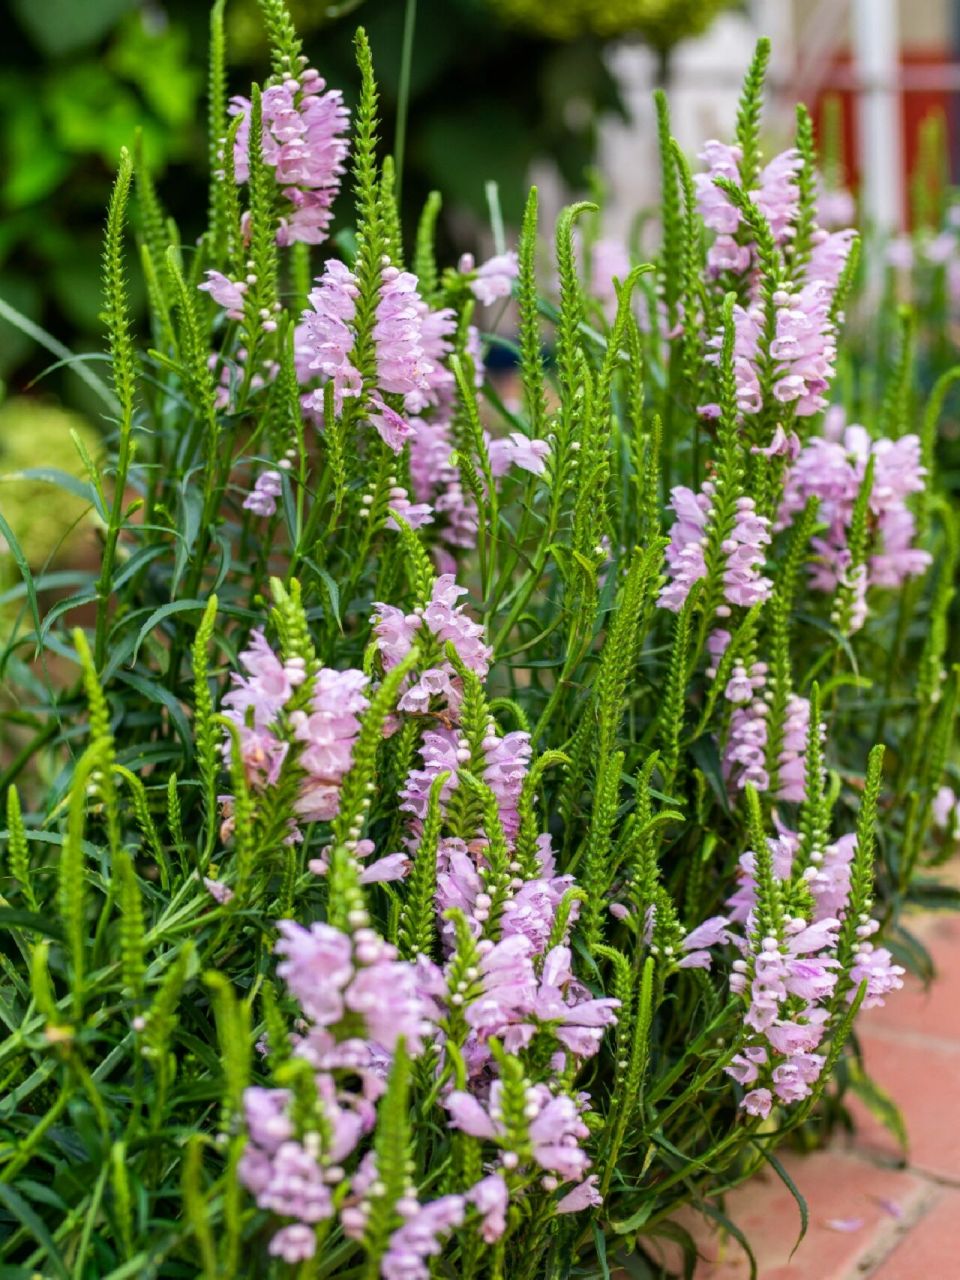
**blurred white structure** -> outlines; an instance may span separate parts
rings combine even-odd
[[[904,214],[903,94],[960,92],[960,65],[950,60],[958,16],[955,0],[752,0],[745,10],[723,14],[705,36],[678,46],[673,58],[669,88],[673,132],[687,152],[693,155],[707,138],[730,138],[741,80],[760,34],[769,35],[773,44],[769,74],[770,104],[765,123],[771,147],[788,144],[797,100],[813,105],[827,88],[852,89],[857,99],[856,167],[863,176],[862,195],[866,214],[879,226],[892,232],[901,226]],[[600,167],[609,182],[607,232],[626,237],[638,210],[650,207],[657,198],[659,182],[652,97],[657,62],[647,49],[626,43],[611,51],[610,60],[632,120],[628,123],[612,118],[602,127]],[[901,65],[902,53],[916,55]]]
[[[859,144],[863,208],[868,220],[884,232],[899,229],[903,196],[901,185],[903,144],[899,95],[899,44],[896,0],[853,0],[853,25],[855,68],[860,83]]]

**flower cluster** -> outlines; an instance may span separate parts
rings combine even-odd
[[[903,968],[895,964],[889,951],[870,942],[879,925],[867,915],[858,919],[853,955],[845,962],[838,950],[838,937],[850,902],[851,866],[856,850],[856,837],[846,836],[811,854],[808,867],[794,867],[801,840],[786,828],[767,843],[775,893],[799,874],[814,904],[811,917],[781,915],[777,925],[767,915],[761,924],[756,855],[750,850],[740,857],[740,886],[727,903],[728,915],[711,919],[687,935],[682,946],[704,968],[713,962],[706,948],[731,943],[740,954],[731,965],[730,990],[744,999],[744,1033],[725,1070],[746,1090],[740,1104],[748,1113],[767,1117],[775,1100],[786,1105],[808,1098],[822,1071],[826,1056],[816,1052],[835,1017],[837,984],[843,979],[846,1002],[853,1000],[861,983],[866,981],[865,1008],[883,1004],[886,995],[902,986]]]
[[[834,296],[854,236],[851,230],[830,232],[813,223],[807,260],[793,282],[774,290],[775,332],[766,353],[774,365],[768,388],[775,402],[799,417],[810,417],[827,407],[826,392],[833,377],[836,355]],[[754,415],[764,407],[759,368],[765,323],[765,306],[757,279],[746,275],[757,264],[757,250],[744,224],[743,215],[715,179],[720,178],[741,186],[739,167],[742,157],[739,147],[713,141],[707,144],[701,158],[708,164],[708,172],[696,175],[699,206],[706,226],[717,233],[707,252],[708,269],[715,277],[731,273],[748,279],[748,299],[734,307],[734,363],[737,403],[742,414]],[[775,157],[760,173],[757,185],[749,194],[767,223],[778,248],[788,252],[796,234],[800,202],[798,175],[802,163],[798,151],[791,149]],[[709,340],[709,363],[719,364],[723,338],[718,333]]]
[[[471,619],[457,599],[467,594],[465,588],[458,586],[451,574],[442,574],[435,580],[431,597],[427,604],[408,614],[393,606],[381,603],[375,605],[374,636],[385,670],[389,670],[405,658],[416,640],[423,639],[431,646],[436,660],[415,678],[411,677],[398,705],[400,712],[423,714],[440,706],[456,709],[462,695],[459,679],[442,651],[446,643],[453,643],[463,664],[481,678],[487,674],[491,653],[483,638],[483,629]]]
[[[770,707],[763,697],[767,681],[766,663],[753,663],[748,673],[742,665],[737,665],[725,690],[725,698],[736,705],[730,719],[722,760],[724,776],[733,791],[743,790],[749,783],[761,792],[769,792],[771,785],[770,769],[775,766],[777,783],[773,798],[793,803],[803,801],[806,784],[805,755],[809,730],[810,704],[807,698],[792,693],[788,697],[780,733],[780,749],[774,761],[769,759],[768,740]]]
[[[252,511],[256,516],[267,517],[274,515],[276,511],[276,501],[282,494],[282,482],[280,472],[271,469],[264,472],[257,478],[253,488],[244,501],[243,508]]]
[[[373,334],[376,350],[377,386],[370,394],[369,419],[387,445],[397,453],[414,431],[410,422],[383,399],[387,394],[402,398],[409,413],[434,402],[451,377],[439,359],[428,359],[424,338],[424,320],[430,313],[418,293],[416,277],[385,262],[381,274],[381,286]],[[298,367],[304,382],[318,377],[333,384],[334,411],[341,414],[345,398],[360,396],[363,390],[363,378],[351,359],[356,339],[352,324],[355,318],[359,284],[350,269],[338,259],[329,259],[309,298],[311,307],[303,313],[297,335]],[[320,416],[323,412],[324,394],[322,387],[305,396],[305,406]],[[427,345],[442,343],[442,327],[438,338],[435,323]]]
[[[262,151],[264,163],[273,168],[287,206],[281,218],[277,236],[281,246],[298,242],[320,244],[327,238],[334,200],[338,192],[349,145],[345,134],[350,118],[339,90],[329,90],[316,69],[306,68],[296,77],[292,76],[264,90],[261,99],[262,123]],[[250,118],[251,102],[238,95],[231,100],[230,114],[241,117],[234,148],[234,175],[238,184],[249,180]]]
[[[19,1081],[44,1078],[52,1040],[111,1044],[109,1088],[87,1091],[123,1145],[138,1209],[98,1221],[97,1261],[150,1255],[178,1215],[193,1231],[208,1274],[416,1280],[456,1274],[541,1280],[566,1266],[588,1276],[619,1265],[696,1197],[705,1205],[755,1164],[757,1133],[770,1148],[807,1119],[850,1037],[855,1009],[880,1003],[901,984],[898,911],[934,895],[933,867],[951,854],[960,826],[955,739],[960,673],[949,674],[957,523],[922,464],[949,480],[948,374],[929,398],[921,440],[910,434],[912,329],[887,306],[900,350],[873,378],[845,344],[840,385],[831,391],[846,297],[858,288],[849,234],[816,209],[811,121],[798,112],[797,146],[763,166],[756,149],[765,47],[752,63],[732,145],[709,143],[695,198],[659,101],[664,202],[636,235],[662,238],[648,266],[632,272],[625,245],[596,239],[604,213],[579,204],[559,217],[549,304],[537,276],[546,227],[531,191],[516,252],[439,263],[432,195],[415,230],[401,223],[366,36],[359,32],[355,195],[336,257],[319,253],[346,155],[345,108],[301,58],[286,0],[262,0],[276,75],[235,110],[223,166],[252,189],[218,185],[184,273],[162,270],[166,220],[143,169],[137,176],[152,348],[141,358],[124,273],[130,159],[125,155],[106,227],[106,309],[120,417],[149,448],[106,442],[99,571],[40,619],[45,593],[3,581],[13,697],[0,700],[0,756],[25,783],[6,797],[3,892],[21,933],[63,937],[65,948],[32,947],[33,1014],[4,1049]],[[29,1274],[45,1231],[71,1260],[83,1253],[84,1207],[32,1194],[67,1151],[89,1146],[70,1071],[46,1081],[56,1132],[13,1108],[4,1117],[5,1168],[38,1219],[0,1248],[10,1272]],[[221,2],[214,5],[210,118],[226,133]],[[39,696],[28,655],[73,677],[60,699]],[[108,1147],[89,1183],[125,1189]],[[931,226],[913,238],[919,252],[942,259],[949,246]],[[11,966],[0,971],[2,1007],[25,1005]],[[39,835],[64,841],[55,875]],[[486,347],[516,354],[502,380]]]
[[[705,481],[698,494],[683,485],[672,488],[669,506],[677,518],[671,530],[666,556],[669,579],[658,599],[660,606],[676,613],[681,609],[694,583],[706,577],[708,572],[705,554],[710,526],[714,513],[713,499],[716,491],[712,481]],[[756,513],[754,500],[746,495],[736,499],[735,517],[720,546],[724,556],[723,593],[728,604],[749,607],[768,598],[773,583],[760,572],[764,562],[764,549],[770,542],[769,521]],[[729,613],[726,606],[719,607]]]
[[[707,265],[713,276],[729,272],[742,275],[750,269],[755,259],[755,247],[740,235],[743,222],[742,214],[715,180],[719,178],[741,186],[740,165],[743,157],[740,147],[712,140],[706,143],[700,157],[707,166],[707,172],[694,175],[699,209],[705,225],[717,234],[707,253]],[[791,149],[775,156],[761,172],[756,191],[751,192],[757,206],[768,222],[777,244],[784,245],[791,235],[799,204],[797,180],[800,158],[797,150]]]
[[[869,498],[871,545],[860,579],[862,596],[868,586],[898,587],[908,578],[923,573],[932,561],[928,552],[915,546],[916,522],[908,500],[923,489],[925,470],[921,463],[920,439],[912,433],[895,440],[873,440],[862,425],[845,425],[842,410],[828,414],[824,435],[812,438],[789,467],[776,527],[787,527],[811,497],[818,499],[818,513],[825,530],[811,542],[818,556],[810,565],[810,583],[814,590],[832,593],[850,577],[851,561],[849,538],[855,504],[865,477],[868,459],[874,458],[873,480]],[[865,617],[865,602],[859,618]]]
[[[465,1080],[442,1096],[452,1127],[495,1148],[498,1160],[467,1190],[422,1203],[413,1185],[392,1208],[398,1220],[379,1265],[384,1279],[424,1280],[447,1232],[462,1226],[470,1213],[484,1241],[491,1244],[505,1232],[509,1202],[536,1177],[546,1192],[574,1182],[553,1206],[559,1215],[600,1203],[586,1150],[588,1097],[558,1088],[559,1079],[598,1053],[605,1030],[616,1022],[617,998],[595,996],[573,974],[571,948],[562,936],[576,923],[575,901],[567,902],[562,931],[555,922],[574,878],[556,874],[549,836],[539,836],[536,872],[525,877],[517,860],[499,880],[490,859],[489,834],[479,828],[470,840],[444,834],[437,849],[436,910],[448,957],[442,971],[425,955],[407,963],[358,916],[352,938],[330,925],[279,922],[278,972],[303,1013],[293,1055],[309,1064],[314,1120],[305,1119],[304,1086],[248,1089],[243,1103],[249,1140],[238,1173],[261,1207],[289,1220],[272,1236],[270,1252],[291,1263],[313,1256],[317,1225],[339,1212],[331,1189],[344,1179],[343,1167],[374,1127],[395,1047],[400,1040],[414,1058],[427,1051],[439,1026],[455,1012],[463,1020]],[[421,751],[424,766],[408,776],[401,807],[412,816],[410,857],[417,856],[431,785],[443,770],[450,774],[440,799],[444,818],[457,790],[464,787],[463,765],[478,769],[495,802],[500,828],[511,853],[520,832],[520,799],[532,750],[527,732],[499,734],[491,717],[478,764],[460,726],[426,731]],[[306,682],[302,666],[284,667],[259,635],[229,698],[230,718],[263,727],[285,713],[295,738],[309,742],[299,759],[308,776],[321,764],[310,754],[322,742],[336,752],[345,748],[344,722],[330,722],[329,694],[338,686],[337,673],[321,670],[311,689],[312,716],[288,705],[291,694]],[[463,663],[484,674],[488,659],[480,630],[456,603],[461,591],[452,580],[439,579],[427,607],[410,617],[380,605],[374,629],[387,670],[407,652],[414,639],[454,642]],[[361,1155],[339,1213],[346,1236],[363,1241],[378,1180],[375,1154]],[[424,699],[439,693],[456,719],[459,707],[451,668],[426,672],[399,697],[398,715],[419,714]],[[506,1082],[493,1046],[516,1056],[536,1045],[547,1045],[547,1079]],[[362,868],[361,885],[404,875],[411,860],[399,853]],[[361,685],[350,671],[339,695],[352,720]],[[474,951],[469,957],[449,924],[453,915],[465,921]],[[349,842],[349,854],[360,862],[374,850],[372,840]],[[329,849],[309,868],[329,872]],[[325,757],[323,767],[334,772],[346,762]]]
[[[343,1180],[342,1165],[377,1121],[375,1103],[383,1094],[391,1057],[400,1040],[415,1054],[434,1030],[438,1009],[426,991],[416,965],[398,960],[395,951],[371,929],[361,926],[350,936],[319,922],[307,929],[287,919],[280,922],[277,952],[282,958],[277,970],[308,1022],[294,1045],[293,1054],[311,1067],[314,1121],[306,1125],[302,1096],[298,1101],[290,1089],[251,1087],[243,1095],[248,1141],[237,1173],[262,1208],[294,1220],[274,1234],[269,1251],[292,1263],[312,1256],[316,1245],[315,1224],[335,1215],[331,1189]]]
[[[253,632],[249,648],[239,655],[245,675],[233,674],[231,690],[224,697],[225,716],[235,724],[247,784],[257,792],[276,785],[292,748],[300,776],[295,807],[299,819],[306,822],[332,819],[338,811],[340,782],[351,767],[353,747],[359,728],[359,717],[367,705],[367,677],[357,670],[337,671],[324,668],[308,675],[303,659],[292,658],[282,663],[261,632]],[[232,751],[232,736],[226,737],[226,752]]]

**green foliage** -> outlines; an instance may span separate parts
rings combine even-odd
[[[738,111],[741,181],[716,183],[735,211],[750,272],[713,271],[691,167],[671,137],[665,98],[658,97],[663,239],[655,264],[632,262],[604,297],[592,296],[599,204],[578,201],[560,214],[554,241],[557,289],[544,284],[537,192],[527,196],[517,249],[516,319],[477,307],[485,274],[446,265],[438,195],[430,195],[411,240],[392,160],[380,154],[381,100],[367,34],[357,33],[351,172],[353,206],[322,253],[340,256],[357,280],[336,330],[349,371],[335,381],[309,365],[300,314],[320,255],[276,240],[284,196],[262,139],[264,85],[250,91],[250,181],[237,185],[226,105],[228,5],[211,10],[209,157],[225,171],[210,187],[207,230],[181,237],[160,203],[145,133],[137,155],[135,227],[152,315],[149,344],[141,344],[125,262],[133,163],[124,151],[110,207],[104,255],[104,310],[113,389],[95,381],[112,416],[105,462],[81,441],[86,479],[51,468],[42,477],[93,510],[103,526],[95,569],[35,567],[9,521],[1,525],[19,580],[2,583],[6,819],[0,977],[5,1097],[0,1183],[14,1189],[0,1261],[19,1276],[62,1257],[80,1280],[96,1275],[375,1277],[422,1207],[450,1195],[429,1266],[471,1280],[533,1280],[628,1267],[684,1205],[705,1204],[741,1179],[816,1107],[832,1117],[832,1073],[849,1075],[853,1015],[881,979],[856,980],[876,920],[904,955],[903,908],[940,890],[915,872],[944,854],[948,832],[933,833],[939,788],[956,771],[955,519],[935,486],[908,496],[920,556],[897,598],[869,574],[885,550],[883,452],[909,437],[926,350],[920,312],[890,337],[897,353],[868,397],[860,369],[843,367],[836,394],[864,422],[836,590],[822,590],[821,541],[836,513],[789,488],[796,450],[822,434],[819,408],[790,401],[776,344],[783,288],[800,288],[819,240],[811,120],[797,113],[797,210],[785,235],[760,210],[760,107],[768,46],[759,44]],[[820,911],[818,870],[856,834],[836,948],[823,943],[826,1074],[794,1105],[778,1094],[769,1126],[745,1118],[734,1058],[763,1042],[745,1015],[764,950],[791,964],[790,939]],[[298,1153],[321,1209],[298,1235],[255,1185],[277,1135]],[[378,315],[385,259],[420,276],[396,327],[436,326],[389,374],[392,317]],[[288,6],[261,0],[275,83],[308,64]],[[943,373],[923,410],[919,449],[932,472],[954,372]],[[207,268],[248,286],[234,316],[197,288]],[[501,1235],[476,1187],[496,1170],[509,1193]],[[756,326],[756,411],[744,404],[744,317]],[[516,352],[518,385],[504,387],[483,360],[494,345]],[[561,1214],[562,1201],[592,1170],[603,1202]],[[831,305],[831,327],[860,284],[848,261]],[[583,1155],[575,1177],[551,1149],[562,1126]],[[753,894],[751,925],[729,924],[732,894]],[[789,994],[777,1014],[802,1026],[808,1003]],[[685,537],[690,590],[671,599]],[[375,423],[384,407],[401,422],[388,442]],[[265,477],[276,495],[261,506],[248,493]],[[737,596],[738,575],[753,573],[754,594]],[[510,242],[494,195],[494,235]],[[786,1058],[770,1045],[764,1079]]]
[[[741,151],[739,166],[742,187],[747,191],[754,186],[759,173],[760,163],[759,153],[760,125],[763,103],[764,84],[771,46],[769,39],[763,37],[758,41],[753,58],[745,76],[738,107],[736,126],[736,141]]]

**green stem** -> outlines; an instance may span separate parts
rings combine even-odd
[[[411,76],[417,8],[417,0],[406,0],[398,95],[394,150],[395,182],[396,204],[400,206],[401,200]]]

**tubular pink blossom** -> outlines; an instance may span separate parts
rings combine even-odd
[[[338,191],[349,146],[345,133],[350,119],[339,90],[327,90],[324,81],[314,69],[308,68],[296,79],[291,77],[264,90],[261,96],[263,162],[275,170],[276,180],[290,206],[280,221],[277,241],[284,245],[299,241],[316,245],[326,240],[332,215],[332,205]],[[249,181],[249,138],[250,100],[238,96],[231,99],[230,114],[242,116],[234,148],[234,172],[237,183]]]
[[[511,251],[491,258],[476,268],[472,254],[463,254],[457,268],[462,273],[472,276],[468,287],[480,303],[488,306],[510,295],[512,283],[518,275],[518,258],[516,252]]]
[[[218,271],[209,270],[204,273],[208,279],[197,287],[202,291],[208,292],[215,302],[226,310],[228,318],[241,321],[244,316],[244,296],[248,287],[244,281],[234,282]]]
[[[262,517],[268,517],[274,515],[276,511],[276,499],[282,494],[282,485],[280,473],[273,470],[268,470],[260,475],[256,481],[253,489],[244,500],[243,507]]]

